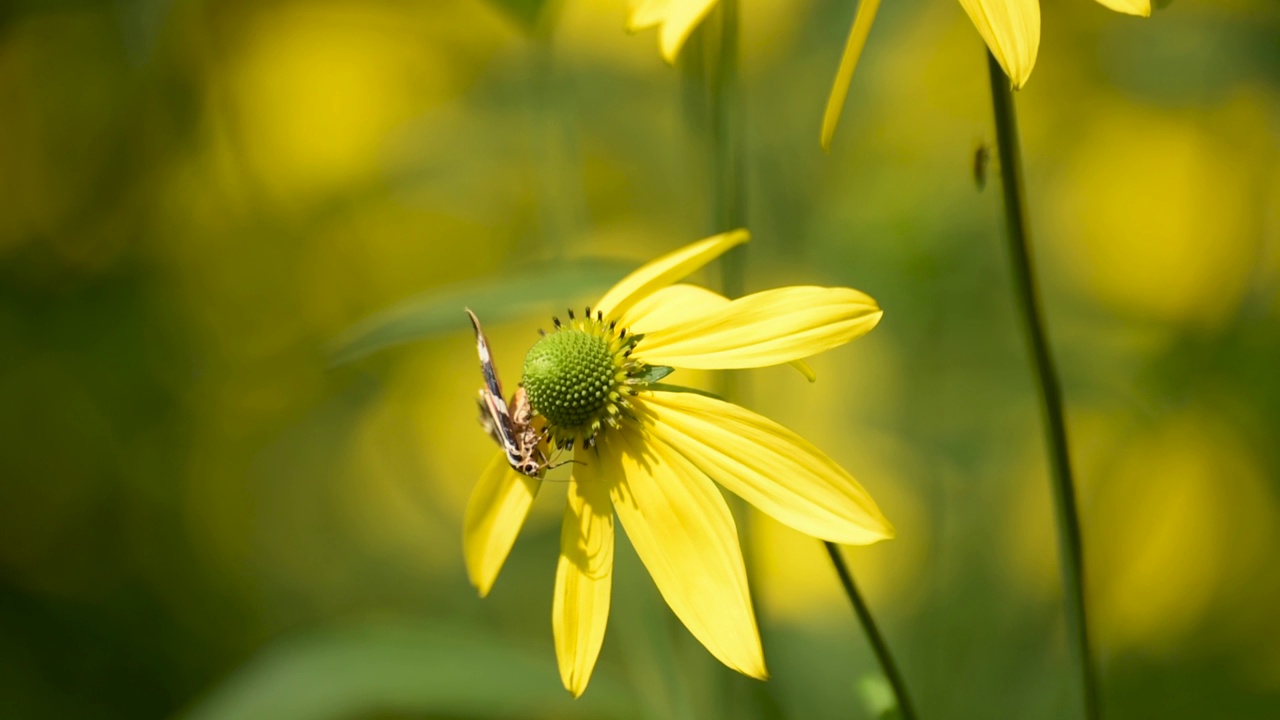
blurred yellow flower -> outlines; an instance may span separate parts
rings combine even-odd
[[[1039,0],[958,0],[1016,89],[1021,88],[1029,78],[1036,61],[1040,37],[1040,15]],[[822,148],[828,149],[840,116],[854,71],[881,0],[860,0],[824,114],[821,140]],[[1115,11],[1145,17],[1151,14],[1150,0],[1096,0],[1101,4]]]
[[[1040,37],[1040,15],[1039,0],[958,0],[1015,88],[1021,88],[1029,78],[1036,61]],[[666,62],[674,62],[684,42],[713,8],[717,0],[631,0],[631,11],[628,21],[628,30],[633,32],[655,26],[659,27],[660,50]],[[840,116],[854,72],[881,0],[860,0],[824,114],[821,140],[822,148],[828,149]],[[1145,17],[1151,14],[1151,0],[1096,0],[1102,5],[1118,12]]]
[[[673,63],[682,46],[699,22],[711,11],[717,0],[631,0],[632,9],[628,22],[628,30],[633,32],[659,25],[659,39],[661,52],[666,62]]]
[[[849,288],[784,287],[731,300],[698,286],[674,283],[749,237],[743,230],[701,240],[639,268],[612,288],[585,317],[572,318],[537,343],[526,357],[522,390],[557,448],[574,452],[553,605],[553,633],[563,685],[576,697],[585,691],[603,640],[610,604],[615,512],[666,602],[694,636],[726,666],[759,679],[767,675],[733,515],[712,479],[784,524],[813,536],[845,544],[867,544],[893,536],[893,530],[868,493],[843,469],[805,439],[761,416],[711,396],[656,382],[673,369],[739,369],[790,363],[843,344],[873,329],[883,313],[871,297]],[[515,472],[505,453],[498,453],[480,478],[465,514],[464,545],[468,574],[482,596],[489,592],[540,487],[541,478]]]

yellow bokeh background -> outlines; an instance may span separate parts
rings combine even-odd
[[[405,692],[351,717],[827,717],[867,705],[857,691],[880,676],[821,545],[734,500],[773,680],[762,689],[724,672],[663,608],[635,560],[620,562],[618,598],[593,691],[576,707],[559,694],[548,621],[567,470],[552,474],[490,598],[477,599],[463,569],[460,526],[470,491],[495,449],[476,422],[476,349],[458,301],[453,324],[333,368],[334,342],[359,321],[411,298],[461,298],[588,257],[628,268],[712,232],[707,137],[700,133],[687,69],[662,62],[653,30],[628,35],[624,0],[558,0],[531,26],[524,0],[21,3],[0,11],[0,647],[2,697],[16,717],[187,717],[225,688],[291,677],[261,669],[305,654],[290,643],[370,618],[450,628],[476,656],[451,650],[447,662],[394,654]],[[1144,21],[1077,0],[1043,5],[1044,40],[1034,77],[1017,95],[1037,275],[1065,393],[1085,541],[1089,608],[1108,713],[1118,717],[1261,717],[1280,700],[1280,575],[1274,563],[1280,528],[1280,96],[1274,2],[1172,3]],[[982,42],[955,1],[882,5],[829,155],[817,147],[823,107],[855,6],[832,0],[742,0],[743,177],[752,242],[744,253],[746,291],[796,284],[855,286],[878,299],[885,317],[869,336],[812,359],[816,384],[784,366],[731,374],[679,373],[672,381],[721,392],[795,430],[831,455],[873,494],[899,533],[893,541],[843,550],[927,717],[1073,717],[1076,688],[1062,617],[1055,529],[1036,396],[1010,290],[996,158],[982,189],[973,180],[973,149],[994,142]],[[525,352],[556,307],[516,301],[485,326],[505,382],[514,387]],[[476,705],[428,706],[416,692],[470,662]],[[360,645],[319,688],[343,688],[377,653]],[[485,677],[495,659],[511,656],[538,681]],[[718,287],[720,267],[693,278]]]

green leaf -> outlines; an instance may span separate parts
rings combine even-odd
[[[331,366],[346,364],[385,348],[469,328],[463,308],[468,306],[485,322],[498,322],[530,312],[538,305],[559,304],[565,306],[585,298],[597,298],[634,267],[611,261],[587,259],[537,266],[501,276],[443,288],[407,299],[354,325],[332,342],[329,353]]]
[[[656,383],[664,378],[674,372],[674,368],[667,366],[647,366],[644,371],[638,378],[646,384],[651,384]]]
[[[492,4],[516,21],[527,31],[532,31],[536,26],[545,9],[551,4],[548,0],[489,0]]]
[[[635,699],[598,672],[585,696],[575,701],[560,685],[549,646],[544,654],[509,648],[505,642],[478,628],[411,619],[392,619],[326,628],[283,639],[252,658],[186,714],[181,720],[336,720],[388,712],[428,716],[507,718],[541,717],[574,718],[635,718]]]

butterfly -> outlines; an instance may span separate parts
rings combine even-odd
[[[503,450],[511,467],[522,474],[532,477],[539,477],[549,466],[544,452],[539,431],[532,425],[533,411],[523,387],[517,388],[508,406],[506,402],[486,338],[476,315],[468,307],[466,311],[475,331],[478,353],[486,385],[479,390],[480,422],[487,432]]]

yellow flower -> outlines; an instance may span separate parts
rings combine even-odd
[[[1039,0],[958,0],[1016,89],[1021,88],[1029,78],[1036,61],[1040,37],[1040,15]],[[822,148],[828,149],[840,115],[854,71],[881,0],[860,0],[824,115],[821,139]],[[1150,0],[1096,0],[1101,4],[1118,12],[1146,17],[1151,13]]]
[[[697,25],[713,8],[718,0],[631,0],[632,9],[628,22],[628,30],[632,32],[659,25],[659,37],[661,53],[667,62],[673,63],[683,44]]]
[[[749,237],[741,230],[701,240],[639,268],[612,288],[584,317],[574,317],[537,342],[526,357],[522,387],[553,444],[574,454],[553,603],[553,634],[563,684],[575,697],[585,691],[603,640],[610,603],[615,513],[666,602],[689,630],[721,663],[761,680],[767,675],[734,519],[714,481],[781,522],[810,535],[843,544],[867,544],[893,536],[893,530],[868,493],[834,461],[792,431],[732,403],[656,382],[671,369],[740,369],[794,363],[867,333],[883,315],[873,298],[849,288],[783,287],[731,300],[698,286],[675,283]],[[488,594],[531,506],[542,480],[514,471],[505,454],[499,452],[482,475],[465,513],[464,544],[468,574],[482,596]]]
[[[1036,61],[1040,37],[1040,15],[1039,0],[958,0],[1015,87],[1020,89],[1029,78]],[[627,29],[633,32],[658,25],[661,53],[668,62],[674,61],[686,39],[713,8],[717,0],[631,0],[632,6]],[[821,142],[824,149],[829,148],[853,74],[881,0],[860,0],[824,114]],[[1102,5],[1118,12],[1145,17],[1151,14],[1151,0],[1096,0]]]

